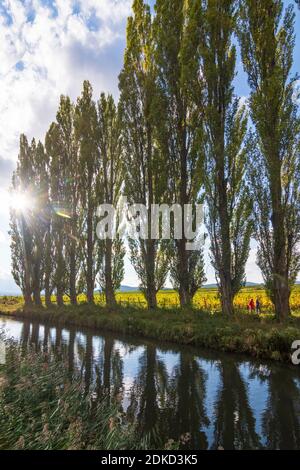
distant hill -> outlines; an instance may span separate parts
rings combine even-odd
[[[119,292],[130,292],[139,291],[139,287],[135,286],[132,286],[122,285],[119,290]],[[210,284],[206,284],[202,286],[202,288],[209,289],[209,288],[214,289],[218,288],[216,283],[212,283]],[[251,282],[247,282],[246,285],[246,287],[259,287],[263,284]],[[174,288],[170,288],[167,287],[162,289],[164,291],[174,290],[172,289]],[[296,283],[300,285],[300,281]]]
[[[139,289],[139,287],[134,287],[125,285],[121,285],[119,289],[117,290],[120,292],[129,292],[138,291]]]
[[[259,283],[250,282],[246,282],[245,288],[246,287],[259,287],[263,285]],[[218,287],[216,283],[212,283],[214,284],[206,284],[201,287],[203,288],[209,288],[216,289]]]
[[[11,288],[8,285],[7,290],[4,285],[3,287],[0,291],[0,296],[18,296],[22,295],[21,291],[17,289]],[[139,291],[139,287],[135,286],[121,285],[120,290],[119,288],[118,292],[124,292],[122,293],[131,292],[135,292]],[[202,288],[207,289],[214,289],[218,288],[216,283],[211,283],[213,284],[207,284],[202,286]],[[262,287],[262,284],[258,283],[251,282],[247,282],[245,287]],[[163,291],[166,291],[173,290],[172,288],[164,288]],[[296,281],[295,285],[300,285],[300,281]],[[99,290],[95,290],[95,293],[99,292]]]

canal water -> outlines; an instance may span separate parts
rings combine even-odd
[[[252,360],[244,356],[233,355],[193,348],[120,336],[90,329],[62,328],[30,321],[20,321],[0,316],[0,328],[24,346],[31,344],[38,350],[50,350],[65,362],[70,371],[77,369],[82,375],[87,390],[91,387],[99,387],[112,397],[118,398],[123,411],[129,418],[137,421],[140,431],[155,441],[165,442],[169,439],[187,441],[186,447],[193,449],[215,449],[219,447],[226,449],[300,449],[300,366]]]

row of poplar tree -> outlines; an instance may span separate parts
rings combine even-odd
[[[181,205],[205,202],[207,231],[209,235],[211,259],[217,277],[223,312],[233,314],[233,299],[245,281],[245,267],[249,254],[250,239],[255,237],[258,248],[257,260],[278,319],[282,319],[290,313],[289,297],[300,267],[299,245],[300,229],[300,128],[295,78],[291,77],[295,39],[293,6],[284,9],[282,0],[157,0],[154,12],[141,0],[133,0],[133,15],[128,20],[124,65],[119,77],[120,100],[116,106],[111,95],[102,95],[97,103],[93,100],[91,85],[86,81],[81,95],[75,104],[62,95],[56,118],[46,135],[44,145],[34,140],[29,144],[25,136],[21,136],[18,166],[13,178],[13,190],[31,193],[34,203],[32,208],[22,212],[11,211],[11,241],[13,275],[24,294],[26,303],[41,304],[41,291],[45,293],[46,304],[50,305],[52,292],[56,294],[58,305],[63,304],[63,295],[69,295],[72,304],[76,304],[78,293],[86,292],[88,302],[93,302],[96,282],[105,290],[107,305],[114,306],[115,292],[123,280],[125,248],[122,239],[99,241],[96,236],[96,208],[101,203],[117,204],[121,195],[126,195],[129,202],[145,204],[148,209],[148,221],[151,222],[151,204],[176,203]],[[156,308],[156,292],[162,288],[168,274],[178,292],[181,306],[189,305],[205,278],[202,251],[188,251],[185,237],[167,243],[163,240],[128,240],[130,258],[139,277],[149,308]],[[247,105],[235,95],[238,44],[250,89]]]

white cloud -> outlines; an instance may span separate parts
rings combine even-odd
[[[117,93],[117,82],[118,68],[121,64],[125,35],[125,21],[130,12],[131,0],[85,0],[79,3],[72,0],[55,0],[53,9],[49,8],[42,0],[7,0],[3,2],[5,14],[0,15],[0,39],[1,43],[0,56],[0,78],[1,82],[0,93],[0,131],[1,157],[15,160],[17,156],[19,134],[24,131],[29,138],[36,137],[42,139],[50,123],[54,119],[60,94],[69,94],[74,100],[80,92],[83,80],[88,78],[94,86],[97,95],[103,90]],[[80,9],[75,10],[76,4],[80,4]],[[57,10],[57,15],[52,14]]]
[[[25,133],[29,139],[33,137],[43,140],[48,127],[55,117],[60,95],[67,94],[74,100],[80,94],[83,80],[89,79],[94,87],[95,97],[102,91],[110,92],[117,96],[118,90],[117,79],[122,63],[125,41],[126,19],[130,12],[131,0],[1,0],[0,5],[0,168],[0,224],[3,235],[8,229],[8,214],[9,196],[7,190],[14,165],[12,161],[17,159],[20,133]],[[0,252],[0,272],[1,288],[6,287],[5,280],[9,279],[12,284],[10,273],[10,256],[9,247],[3,247],[3,237],[0,233],[0,241],[2,245]]]
[[[0,230],[0,244],[8,244],[8,240],[4,233]]]

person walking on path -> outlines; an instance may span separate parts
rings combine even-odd
[[[256,301],[256,313],[259,314],[261,313],[261,306],[259,298],[257,298]]]

